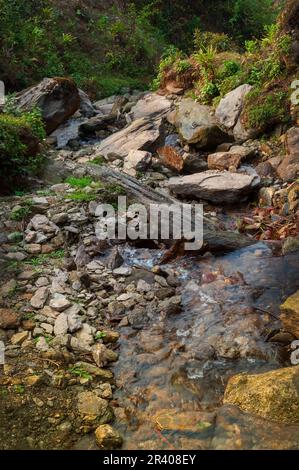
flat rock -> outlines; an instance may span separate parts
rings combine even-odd
[[[57,293],[55,293],[51,299],[49,305],[51,306],[50,307],[59,312],[61,312],[70,307],[71,303],[64,295]]]
[[[100,145],[96,149],[97,153],[108,159],[110,153],[118,156],[118,158],[123,158],[127,156],[131,150],[142,150],[151,151],[156,148],[156,144],[160,136],[162,121],[161,119],[153,120],[151,121],[145,118],[141,118],[134,121],[127,127],[103,140]]]
[[[109,405],[108,401],[103,399],[99,397],[93,392],[86,391],[88,392],[82,392],[78,394],[78,410],[81,415],[88,416],[92,416],[96,418],[99,418],[101,423],[103,424],[108,422],[112,420],[113,415]]]
[[[172,104],[168,99],[164,97],[154,93],[148,93],[141,99],[137,103],[131,110],[133,115],[134,119],[146,118],[151,119],[161,117],[169,112],[171,108]]]
[[[169,178],[168,186],[171,191],[177,195],[201,199],[209,201],[216,204],[232,204],[238,202],[245,197],[256,188],[260,181],[259,178],[254,175],[249,175],[238,173],[210,171],[179,177]]]

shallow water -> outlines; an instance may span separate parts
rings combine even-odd
[[[286,358],[279,344],[267,342],[268,334],[280,328],[279,307],[284,298],[299,289],[298,253],[276,258],[267,244],[258,244],[218,257],[185,257],[170,266],[180,274],[183,309],[181,313],[167,318],[160,313],[146,312],[141,325],[121,328],[120,355],[114,371],[119,389],[115,395],[119,407],[117,411],[117,424],[125,437],[124,449],[191,449],[232,448],[226,426],[231,426],[231,420],[244,437],[240,448],[256,448],[263,441],[263,448],[278,448],[282,439],[290,439],[283,426],[276,425],[278,435],[270,437],[268,430],[272,423],[264,422],[258,426],[258,418],[247,417],[232,407],[221,407],[223,395],[228,378],[241,371],[265,371],[285,365]],[[161,253],[154,250],[136,250],[126,248],[124,255],[128,263],[149,269],[157,262]],[[269,434],[263,438],[261,429]]]

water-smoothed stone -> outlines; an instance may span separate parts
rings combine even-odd
[[[169,178],[168,186],[171,191],[177,195],[188,197],[203,199],[216,204],[233,204],[245,198],[258,186],[260,179],[255,175],[248,175],[239,173],[212,171],[205,172],[179,177]]]

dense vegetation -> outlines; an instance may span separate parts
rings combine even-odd
[[[187,52],[191,49],[195,29],[225,32],[231,36],[238,45],[253,36],[259,36],[264,26],[273,20],[275,13],[272,7],[273,0],[216,0],[212,2],[205,0],[192,1],[188,0],[164,0],[106,1],[87,0],[83,1],[27,0],[0,0],[0,51],[1,57],[0,78],[5,81],[10,90],[21,89],[47,76],[72,76],[79,86],[96,95],[108,95],[118,91],[125,86],[141,86],[148,82],[154,72],[163,51],[171,44]]]

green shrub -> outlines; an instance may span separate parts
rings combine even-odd
[[[39,152],[39,144],[45,137],[45,132],[44,127],[40,113],[36,110],[17,116],[10,114],[0,114],[0,154],[1,176],[1,181],[4,188],[8,188],[22,180],[27,176],[35,173],[41,164],[42,158]]]
[[[258,88],[248,94],[245,111],[246,121],[247,127],[253,128],[260,132],[262,132],[270,128],[274,125],[280,122],[287,122],[289,118],[288,101],[288,94],[283,91],[266,94],[262,94],[260,89]]]

